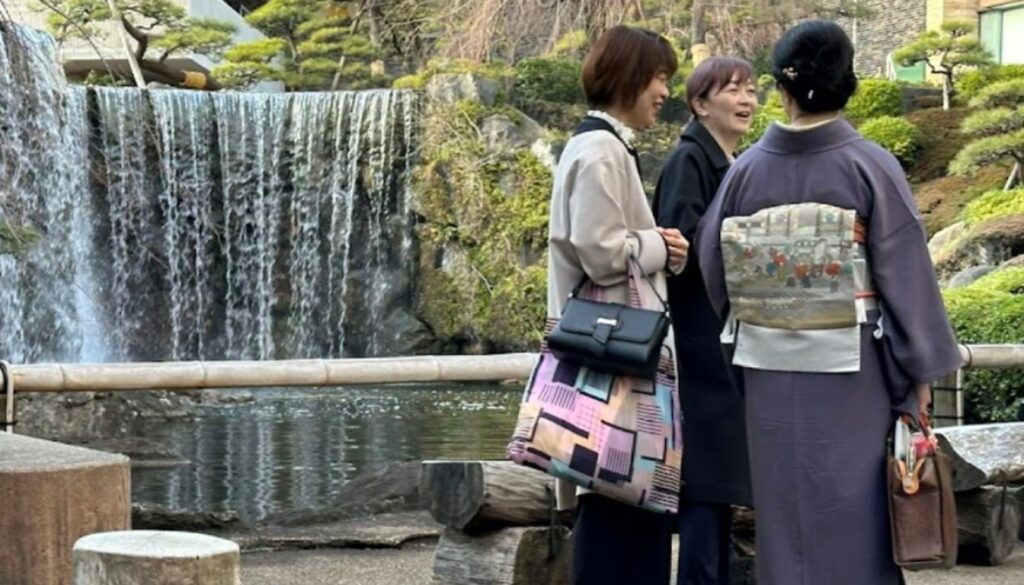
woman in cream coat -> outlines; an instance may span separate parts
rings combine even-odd
[[[652,278],[662,298],[666,294],[664,270],[680,271],[685,263],[687,242],[676,229],[658,229],[644,193],[637,154],[631,145],[634,131],[652,126],[668,94],[667,82],[678,66],[671,46],[656,33],[619,25],[605,33],[591,49],[584,63],[582,81],[591,109],[562,153],[554,176],[549,233],[548,317],[559,317],[565,300],[584,275],[603,289],[604,301],[625,303],[629,302],[628,273],[631,255]],[[574,542],[572,582],[577,585],[621,583],[663,585],[669,581],[671,526],[669,518],[599,496],[581,492],[573,538]],[[559,507],[566,510],[576,504],[576,488],[569,483],[559,481]],[[644,307],[661,309],[657,299],[643,285],[639,286]]]

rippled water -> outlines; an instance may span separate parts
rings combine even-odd
[[[184,460],[180,465],[154,468],[140,468],[133,470],[133,497],[136,502],[146,502],[186,511],[235,511],[243,520],[258,520],[276,512],[298,510],[325,509],[345,483],[358,474],[391,462],[439,458],[468,459],[500,459],[510,436],[521,395],[518,387],[476,386],[260,390],[252,392],[253,400],[248,403],[200,407],[194,420],[175,420],[148,424],[142,436],[160,444]]]

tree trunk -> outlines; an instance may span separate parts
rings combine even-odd
[[[976,490],[957,494],[958,536],[959,541],[958,560],[963,563],[993,566],[1001,564],[1011,554],[1020,534],[1020,510],[1016,493],[996,486],[985,486]]]
[[[459,530],[468,530],[486,527],[534,525],[550,523],[553,511],[554,479],[547,474],[507,461],[425,461],[421,473],[420,498],[435,519],[446,526]]]
[[[947,112],[950,108],[951,83],[948,76],[944,76],[943,79],[942,96],[943,94],[943,110]]]
[[[549,528],[537,527],[511,527],[474,536],[449,528],[444,531],[438,543],[434,558],[433,573],[433,584],[440,585],[568,585],[570,576],[571,545],[568,528],[562,527]]]

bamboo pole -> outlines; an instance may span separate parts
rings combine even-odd
[[[212,388],[336,386],[374,384],[523,380],[529,377],[537,358],[537,354],[517,353],[477,356],[428,356],[352,359],[254,361],[212,361],[86,364],[38,364],[9,366],[16,392],[120,391],[154,389],[197,389]],[[964,368],[1024,368],[1024,345],[960,345]]]
[[[430,356],[354,359],[316,360],[173,362],[158,363],[54,364],[12,365],[10,368],[16,392],[121,391],[152,389],[183,389],[306,386],[332,386],[450,381],[487,381],[520,380],[528,377],[536,361],[536,354],[521,353],[480,356]]]

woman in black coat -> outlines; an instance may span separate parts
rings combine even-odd
[[[668,282],[679,369],[679,387],[684,420],[683,490],[679,519],[680,547],[678,585],[729,585],[731,505],[751,506],[751,499],[742,398],[734,388],[719,339],[723,324],[710,304],[695,255],[691,255],[683,272]],[[692,240],[699,223],[733,159],[733,154],[751,122],[757,103],[752,67],[742,59],[715,57],[702,62],[687,79],[687,97],[693,116],[662,170],[654,200],[654,209],[659,227],[679,229],[687,240]]]

